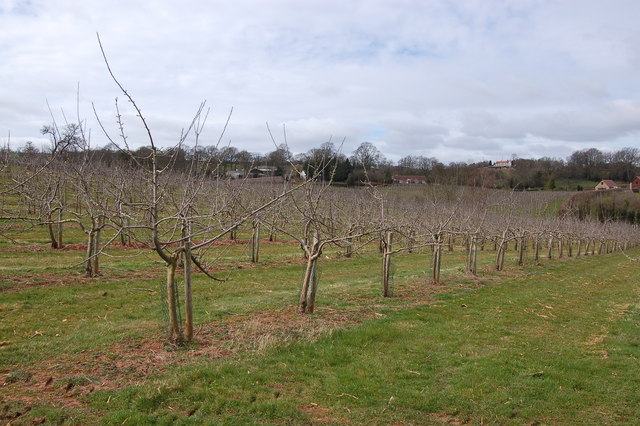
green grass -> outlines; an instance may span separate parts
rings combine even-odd
[[[222,423],[307,422],[322,418],[336,423],[382,424],[460,421],[475,423],[584,423],[636,423],[640,418],[640,375],[636,369],[640,352],[638,330],[640,323],[640,292],[628,278],[638,268],[621,257],[605,257],[558,264],[544,271],[533,267],[528,275],[447,299],[444,303],[408,309],[349,330],[337,332],[317,342],[290,345],[259,356],[251,355],[228,361],[198,363],[155,378],[147,385],[92,396],[92,407],[107,412],[106,422],[119,423],[128,418],[137,422]],[[604,276],[592,268],[585,274],[585,265],[607,270],[613,261],[617,270]]]
[[[599,181],[592,181],[581,179],[556,179],[555,183],[557,189],[562,190],[575,191],[579,187],[583,187],[583,190],[593,190]]]
[[[159,291],[165,270],[151,253],[135,257],[103,257],[103,277],[81,278],[81,267],[67,268],[82,259],[81,251],[54,251],[31,243],[16,251],[13,245],[0,243],[0,370],[5,384],[0,402],[0,419],[27,422],[44,418],[50,423],[201,424],[307,423],[320,421],[337,424],[443,424],[451,422],[527,424],[636,423],[640,422],[640,376],[638,372],[640,312],[640,291],[636,281],[640,266],[619,254],[547,261],[516,268],[514,251],[509,251],[504,273],[492,271],[493,251],[480,252],[478,278],[463,274],[464,254],[443,252],[443,286],[428,285],[430,251],[393,256],[395,298],[380,297],[380,257],[373,246],[351,259],[340,258],[335,250],[326,250],[321,261],[317,314],[301,320],[293,311],[303,270],[299,248],[290,243],[262,244],[261,263],[252,266],[246,244],[237,244],[218,249],[217,270],[231,281],[217,284],[198,274],[194,282],[196,344],[183,348],[162,348],[163,324]],[[110,255],[129,256],[136,251],[112,248]],[[27,234],[23,240],[36,241],[42,236]]]

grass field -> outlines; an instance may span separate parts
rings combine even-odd
[[[582,179],[557,179],[555,182],[557,190],[574,191],[579,190],[590,191],[594,190],[596,185],[601,181],[599,180],[595,181],[591,181]],[[617,183],[621,188],[629,188],[629,182],[619,181],[615,183]]]
[[[394,256],[394,298],[380,298],[380,258],[373,247],[349,260],[329,250],[322,257],[316,314],[302,318],[294,308],[303,271],[300,249],[289,241],[263,242],[260,264],[251,265],[246,240],[218,248],[217,274],[231,278],[225,283],[213,282],[198,274],[194,283],[196,343],[180,349],[163,344],[163,318],[159,290],[165,270],[155,255],[135,249],[110,248],[102,263],[102,277],[83,278],[79,267],[68,268],[82,260],[82,235],[69,234],[69,248],[52,251],[41,234],[22,234],[20,244],[0,243],[0,326],[1,420],[17,425],[38,422],[77,424],[258,424],[263,423],[292,424],[635,424],[640,423],[640,265],[619,254],[552,260],[515,267],[515,252],[510,252],[505,272],[492,271],[493,251],[480,252],[478,278],[464,275],[462,252],[443,253],[443,286],[428,284],[430,251]]]

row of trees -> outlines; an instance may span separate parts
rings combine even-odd
[[[495,269],[503,270],[508,246],[517,247],[519,265],[527,259],[538,261],[541,257],[585,255],[625,249],[640,241],[637,228],[623,224],[580,220],[566,212],[564,217],[551,217],[546,208],[561,195],[554,193],[527,193],[442,185],[398,188],[385,188],[371,185],[354,189],[337,188],[330,183],[339,162],[329,160],[305,181],[250,184],[246,181],[222,180],[207,172],[216,166],[193,159],[187,171],[175,170],[171,161],[161,167],[155,155],[140,157],[126,149],[132,164],[125,167],[108,167],[87,146],[82,126],[68,125],[52,131],[53,148],[49,157],[37,156],[28,161],[3,163],[3,197],[11,201],[2,204],[4,227],[10,227],[19,222],[46,227],[54,249],[64,247],[64,229],[74,226],[85,232],[87,249],[83,263],[85,274],[90,277],[100,274],[100,255],[112,244],[134,244],[155,251],[166,267],[166,298],[169,315],[169,337],[174,342],[190,341],[193,331],[191,284],[195,269],[215,280],[210,271],[215,260],[207,250],[216,241],[235,237],[238,228],[252,228],[252,261],[259,261],[260,229],[268,229],[272,239],[277,233],[298,241],[306,263],[299,294],[298,308],[301,313],[313,313],[319,285],[318,274],[322,252],[329,246],[337,247],[345,257],[351,257],[361,248],[375,243],[381,252],[382,294],[387,297],[393,292],[390,276],[392,257],[400,253],[429,249],[432,257],[429,273],[433,282],[439,284],[443,254],[461,245],[467,253],[466,271],[470,274],[478,274],[478,251],[495,250]],[[176,277],[181,264],[184,276],[185,324],[179,324]],[[203,127],[195,119],[189,130],[196,141]],[[67,148],[72,145],[84,155],[68,155]]]
[[[346,258],[375,242],[382,254],[382,295],[391,295],[390,265],[393,255],[431,247],[433,283],[439,283],[443,251],[462,243],[467,252],[467,273],[478,274],[477,255],[488,243],[496,249],[496,269],[502,269],[508,244],[519,245],[519,263],[523,263],[529,247],[533,247],[536,261],[545,246],[550,257],[554,247],[581,254],[623,249],[639,241],[637,229],[623,224],[601,224],[569,217],[549,219],[541,209],[549,203],[538,195],[482,189],[474,190],[452,185],[429,185],[416,192],[383,188],[371,184],[372,177],[382,169],[383,158],[373,144],[362,143],[350,159],[339,154],[332,143],[326,143],[303,159],[292,159],[286,145],[275,143],[275,159],[304,179],[249,184],[249,180],[223,180],[226,158],[202,154],[220,152],[220,148],[202,149],[200,141],[208,113],[204,103],[197,108],[193,118],[170,149],[160,150],[139,106],[111,71],[105,57],[108,70],[147,136],[146,149],[132,149],[124,129],[132,123],[124,123],[117,100],[115,122],[111,126],[97,117],[112,154],[90,148],[90,134],[79,116],[74,122],[53,123],[42,130],[50,137],[51,147],[45,152],[2,153],[0,184],[0,236],[25,225],[47,228],[53,250],[64,246],[65,230],[74,225],[86,235],[86,253],[81,263],[88,278],[100,274],[100,257],[113,243],[132,244],[154,251],[166,268],[165,297],[168,315],[168,340],[181,344],[193,338],[192,280],[195,270],[215,280],[221,280],[210,272],[215,261],[208,248],[220,240],[235,237],[239,227],[252,228],[252,261],[259,261],[260,229],[269,229],[272,238],[279,232],[297,241],[306,260],[297,309],[304,314],[314,312],[321,255],[328,246],[338,247]],[[360,172],[362,187],[354,189],[335,188],[332,184],[337,178]],[[183,273],[184,324],[179,321],[177,273]],[[457,168],[457,177],[465,170]]]
[[[595,148],[591,148],[574,152],[566,160],[546,157],[538,159],[521,159],[514,156],[511,162],[513,168],[506,170],[487,169],[491,161],[472,163],[451,163],[445,166],[436,159],[418,156],[408,156],[401,159],[396,167],[404,174],[419,174],[427,176],[434,182],[444,182],[462,185],[470,185],[494,188],[514,188],[518,189],[537,188],[556,189],[556,180],[562,179],[573,180],[583,180],[596,182],[602,179],[610,179],[622,182],[629,182],[637,175],[640,164],[640,151],[636,148],[625,148],[611,152],[603,152]],[[574,190],[583,188],[575,186],[567,189]]]
[[[274,167],[277,175],[288,175],[292,170],[291,163],[308,175],[323,169],[322,179],[349,185],[363,184],[365,169],[369,181],[379,183],[390,183],[393,175],[425,175],[431,182],[497,188],[543,188],[554,189],[556,179],[567,179],[593,181],[608,179],[629,183],[637,174],[640,163],[640,151],[636,148],[624,148],[618,151],[606,152],[593,148],[575,152],[565,160],[545,157],[538,159],[523,159],[513,158],[511,170],[488,169],[490,161],[471,163],[457,162],[445,164],[432,157],[411,155],[403,157],[395,164],[388,160],[371,142],[363,142],[347,157],[333,142],[325,142],[317,148],[313,148],[305,153],[293,154],[285,144],[277,145],[274,150],[266,154],[253,153],[230,146],[176,146],[162,150],[156,147],[158,165],[165,165],[172,160],[174,170],[185,171],[193,161],[203,164],[216,165],[207,172],[225,176],[229,171],[238,170],[247,171],[256,166],[263,165]],[[95,155],[100,157],[106,165],[115,166],[131,161],[129,156],[111,142],[103,148],[95,149]],[[24,149],[11,153],[8,147],[3,147],[3,156],[14,155],[48,155],[48,150],[42,152],[29,143]],[[153,149],[150,145],[131,150],[139,158],[150,158]],[[51,136],[51,126],[44,126],[42,132]]]

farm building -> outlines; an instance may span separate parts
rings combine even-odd
[[[416,175],[396,175],[392,177],[394,183],[407,184],[411,184],[415,183],[422,184],[426,184],[428,179],[424,176]]]
[[[595,190],[604,190],[619,189],[619,186],[612,180],[606,179],[604,179],[598,183],[595,187]]]
[[[639,192],[640,190],[640,176],[636,176],[630,183],[629,185],[629,189],[634,192]]]
[[[249,171],[249,175],[252,177],[270,177],[275,176],[277,171],[277,167],[271,166],[260,166],[253,168]]]

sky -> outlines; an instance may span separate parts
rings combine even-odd
[[[640,145],[640,2],[636,0],[387,0],[236,0],[232,1],[71,0],[0,0],[0,144],[18,148],[28,140],[41,147],[49,143],[39,132],[44,124],[82,120],[90,132],[91,145],[99,148],[109,142],[96,118],[117,142],[116,97],[128,142],[133,148],[150,144],[133,109],[110,77],[96,37],[98,32],[113,73],[139,106],[159,147],[174,147],[203,101],[210,110],[198,143],[204,145],[234,146],[241,150],[265,153],[276,149],[267,130],[267,122],[277,144],[286,141],[292,153],[305,152],[330,140],[348,156],[364,141],[372,142],[389,160],[396,161],[407,155],[434,157],[446,163],[545,157],[565,158],[575,151],[595,147],[605,152]],[[228,129],[220,135],[232,108]],[[186,143],[194,146],[193,132]]]

